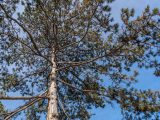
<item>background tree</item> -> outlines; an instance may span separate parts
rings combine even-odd
[[[42,115],[47,113],[47,120],[70,119],[89,119],[91,115],[88,111],[92,106],[99,107],[103,107],[107,104],[111,104],[112,101],[117,101],[121,106],[123,115],[125,119],[144,118],[148,118],[154,116],[158,117],[159,106],[158,103],[159,95],[152,91],[137,91],[130,85],[135,82],[138,72],[132,70],[133,64],[139,67],[154,68],[156,76],[159,76],[160,68],[159,58],[160,52],[160,38],[159,34],[160,28],[158,17],[159,17],[159,10],[155,9],[151,12],[148,6],[141,16],[133,20],[134,10],[122,9],[121,17],[123,22],[122,28],[118,24],[114,24],[109,5],[113,0],[65,0],[21,0],[21,2],[17,0],[5,0],[0,6],[2,14],[0,32],[1,36],[0,43],[0,82],[2,93],[0,99],[22,99],[27,100],[25,105],[18,108],[10,113],[5,110],[3,105],[0,105],[0,109],[4,119],[8,120],[24,110],[27,119],[39,119]],[[7,97],[8,92],[18,92],[23,97]],[[106,80],[113,81],[111,85],[106,85]],[[19,12],[18,8],[22,6],[24,12]],[[101,76],[106,76],[106,79],[102,81]]]

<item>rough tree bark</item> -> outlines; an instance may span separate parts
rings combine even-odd
[[[50,78],[51,79],[48,95],[49,98],[48,103],[47,120],[58,120],[58,102],[57,93],[57,89],[56,74],[56,69],[55,54],[53,49],[52,54],[52,56],[51,60],[53,65],[52,68]]]

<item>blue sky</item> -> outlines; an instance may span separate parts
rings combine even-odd
[[[120,20],[120,14],[121,8],[134,8],[135,10],[136,15],[140,15],[146,6],[148,5],[152,8],[150,9],[156,8],[154,7],[160,8],[160,0],[117,0],[111,5],[112,7],[112,15],[117,22],[121,21]],[[140,71],[140,75],[138,77],[139,82],[134,85],[136,88],[141,89],[147,89],[160,90],[160,79],[154,76],[152,70],[148,70],[142,69]],[[93,112],[97,115],[95,115],[90,119],[93,120],[120,120],[122,118],[121,113],[119,106],[115,103],[113,108],[109,105],[106,106],[105,109],[94,109]]]

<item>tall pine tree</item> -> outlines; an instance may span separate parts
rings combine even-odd
[[[131,84],[135,82],[138,72],[132,70],[134,65],[140,68],[153,68],[155,76],[160,76],[160,62],[158,61],[160,54],[160,26],[158,18],[160,14],[158,9],[150,10],[148,6],[141,16],[133,20],[134,10],[122,9],[121,17],[123,22],[122,27],[114,23],[111,14],[110,4],[114,0],[20,0],[4,0],[0,5],[1,14],[0,23],[0,83],[1,94],[0,99],[7,100],[25,100],[25,104],[14,111],[10,112],[6,110],[2,103],[0,106],[0,112],[2,119],[8,120],[15,117],[24,110],[25,118],[37,120],[44,114],[47,120],[58,120],[75,119],[88,120],[92,114],[88,112],[93,106],[98,107],[102,107],[115,101],[120,104],[125,119],[144,118],[151,118],[151,115],[158,117],[159,105],[158,106],[159,94],[154,91],[139,91],[131,87]],[[11,92],[15,92],[23,96],[10,97],[6,95]],[[111,81],[111,85],[106,84],[107,79]],[[19,8],[25,9],[21,12]]]

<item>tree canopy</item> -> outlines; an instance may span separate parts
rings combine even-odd
[[[7,111],[1,102],[0,105],[0,113],[3,119],[16,118],[20,113],[25,112],[24,118],[38,120],[47,114],[49,103],[53,89],[51,84],[54,82],[56,89],[54,90],[57,101],[58,120],[75,119],[86,120],[90,118],[92,114],[88,111],[94,107],[102,107],[115,101],[121,106],[122,112],[124,119],[139,119],[154,118],[159,119],[158,113],[160,109],[158,102],[160,97],[158,92],[150,90],[142,91],[136,89],[131,86],[137,81],[138,70],[134,70],[133,67],[139,68],[153,69],[155,76],[160,77],[160,14],[159,9],[150,10],[149,6],[145,9],[142,15],[138,17],[134,17],[134,9],[122,9],[121,16],[122,24],[115,23],[113,18],[110,5],[114,0],[11,0],[4,0],[0,5],[0,53],[0,88],[1,92],[0,99],[5,100],[9,99],[12,100],[25,99],[25,104],[14,111]],[[11,97],[7,94],[11,92],[15,92],[23,96],[15,97]],[[110,81],[112,84],[108,85],[106,81]],[[19,8],[24,9],[19,11]],[[47,120],[52,120],[48,118]]]

